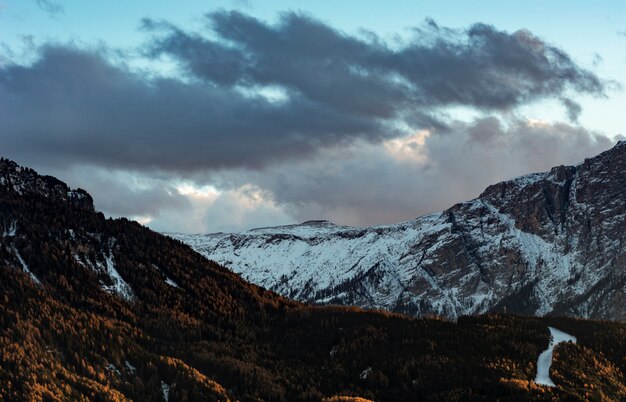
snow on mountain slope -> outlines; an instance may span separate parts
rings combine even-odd
[[[535,379],[535,383],[552,387],[556,387],[549,374],[552,361],[554,347],[560,343],[565,342],[571,342],[576,343],[577,339],[573,336],[557,329],[552,327],[549,327],[551,338],[548,348],[540,354],[537,364],[537,374]]]
[[[205,235],[168,234],[186,243],[207,257],[239,273],[246,279],[290,297],[310,302],[357,305],[369,308],[380,308],[417,315],[436,314],[451,317],[497,310],[530,314],[564,313],[587,317],[626,319],[626,312],[622,307],[626,297],[626,243],[624,236],[626,225],[626,142],[620,142],[613,148],[576,166],[558,166],[548,172],[532,174],[490,186],[476,199],[456,205],[445,211],[395,225],[360,228],[338,226],[326,221],[312,221],[297,225],[255,229],[239,234],[220,233]]]
[[[20,264],[24,272],[27,273],[36,284],[41,284],[40,280],[31,272],[26,263],[19,253],[17,249],[13,245],[12,249]]]
[[[115,263],[112,255],[108,255],[105,259],[105,264],[106,266],[104,270],[112,284],[113,285],[103,285],[102,288],[109,292],[118,294],[119,296],[128,301],[132,300],[134,296],[132,289],[128,283],[123,279],[115,267]]]

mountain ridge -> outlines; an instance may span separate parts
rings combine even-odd
[[[488,186],[477,198],[454,205],[443,212],[430,214],[403,223],[362,228],[331,226],[316,229],[304,224],[254,230],[237,234],[190,235],[168,234],[188,244],[207,257],[239,273],[246,279],[290,297],[312,303],[357,305],[368,308],[380,308],[418,316],[433,314],[454,318],[463,315],[505,310],[527,314],[566,314],[583,317],[626,319],[626,313],[619,307],[624,293],[625,253],[624,230],[626,219],[626,141],[620,141],[612,148],[575,166],[557,166],[546,172],[528,174]]]
[[[438,319],[412,319],[398,314],[368,311],[353,307],[316,307],[293,301],[255,285],[198,254],[188,246],[124,218],[108,219],[92,208],[91,199],[78,190],[69,190],[64,183],[2,159],[0,168],[0,250],[0,401],[173,401],[301,401],[368,400],[387,401],[418,400],[548,400],[574,398],[581,395],[604,400],[620,400],[626,396],[626,359],[626,324],[557,318],[546,319],[497,314],[458,318],[455,322]],[[577,337],[579,344],[555,348],[551,376],[556,386],[548,389],[535,383],[537,357],[549,344],[548,326],[555,326]]]

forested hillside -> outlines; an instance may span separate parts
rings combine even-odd
[[[245,401],[315,401],[344,395],[379,401],[417,400],[546,400],[623,399],[626,395],[623,373],[626,369],[626,325],[558,318],[531,318],[509,315],[461,317],[455,322],[435,318],[413,319],[394,314],[343,307],[315,307],[295,302],[251,284],[193,251],[190,247],[125,219],[110,220],[94,210],[90,196],[81,190],[72,190],[54,178],[41,176],[8,160],[1,160],[0,173],[0,401],[125,400],[156,401],[240,400]],[[579,344],[557,346],[552,375],[556,389],[534,385],[537,357],[550,341],[547,325],[554,325],[578,337]]]

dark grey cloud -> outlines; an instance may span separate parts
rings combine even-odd
[[[340,145],[355,138],[377,141],[394,133],[375,119],[342,113],[327,106],[315,104],[304,98],[296,96],[285,102],[277,104],[260,97],[247,97],[236,91],[199,83],[186,83],[176,79],[159,78],[148,81],[143,77],[108,62],[101,53],[59,46],[43,48],[40,60],[28,67],[9,65],[0,69],[0,134],[5,155],[42,160],[47,158],[49,163],[84,163],[134,169],[159,169],[180,172],[184,171],[237,166],[256,167],[272,159],[295,158],[313,152],[320,147]]]
[[[64,12],[64,8],[62,5],[55,1],[51,0],[35,0],[38,7],[44,11],[52,15],[56,15]]]
[[[566,113],[571,122],[577,122],[579,117],[582,112],[582,106],[578,103],[568,98],[562,98],[561,101],[566,110]]]
[[[329,148],[344,147],[356,141],[375,143],[406,133],[398,127],[429,128],[439,131],[451,130],[445,107],[460,105],[480,110],[506,110],[543,98],[563,99],[572,118],[580,114],[580,107],[563,93],[588,93],[602,96],[605,84],[592,73],[579,67],[566,53],[523,30],[511,34],[480,23],[465,30],[443,29],[431,21],[416,31],[413,39],[392,46],[371,33],[363,37],[348,35],[310,17],[287,12],[275,26],[237,12],[220,12],[207,15],[210,32],[189,32],[168,23],[145,20],[143,26],[151,35],[145,50],[149,57],[169,56],[182,67],[180,78],[168,78],[135,72],[119,60],[119,53],[60,45],[41,46],[39,58],[31,65],[0,65],[0,139],[6,156],[60,165],[87,164],[145,171],[153,169],[180,173],[242,167],[258,169],[271,163],[308,157]],[[280,91],[278,101],[262,94],[266,91]],[[112,53],[116,53],[116,63],[109,60]]]
[[[215,12],[207,15],[211,35],[188,32],[166,23],[144,20],[144,27],[151,32],[160,32],[161,36],[154,40],[149,49],[151,55],[168,54],[180,62],[191,75],[223,87],[276,85],[320,104],[328,105],[341,111],[386,119],[396,117],[419,115],[418,111],[428,115],[437,107],[457,105],[500,110],[548,97],[559,97],[567,90],[603,95],[604,83],[592,73],[578,66],[566,53],[524,30],[511,33],[500,31],[490,25],[476,24],[465,30],[454,30],[440,27],[432,21],[416,30],[413,38],[394,47],[371,33],[365,37],[350,36],[308,16],[295,13],[285,13],[277,25],[269,25],[255,18],[236,12]],[[572,101],[568,99],[565,105],[570,111]]]

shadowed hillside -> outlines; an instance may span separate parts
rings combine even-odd
[[[342,307],[313,307],[290,300],[251,284],[193,251],[190,247],[124,219],[110,220],[94,210],[90,196],[81,190],[72,190],[54,178],[42,176],[2,159],[0,173],[0,400],[17,401],[95,400],[178,401],[219,400],[313,401],[349,395],[378,401],[417,400],[551,400],[557,397],[583,401],[586,392],[591,398],[612,397],[615,401],[626,396],[624,385],[626,330],[624,324],[497,315],[458,318],[457,323],[438,319],[412,319],[393,314]],[[537,356],[549,343],[548,323],[578,336],[580,344],[557,346],[553,374],[557,388],[540,387],[534,384]]]

